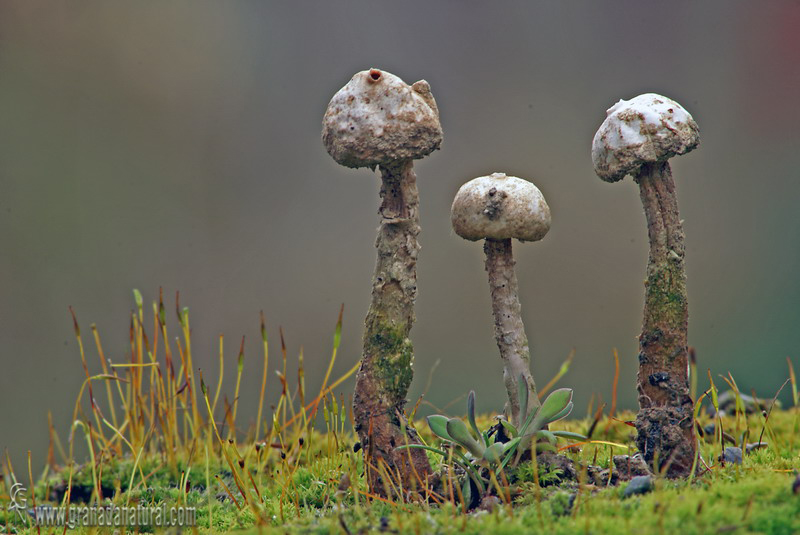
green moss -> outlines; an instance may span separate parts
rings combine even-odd
[[[793,470],[800,466],[800,441],[793,431],[799,410],[774,411],[770,418],[770,446],[745,456],[743,465],[718,466],[691,482],[657,479],[654,492],[622,500],[621,491],[625,486],[598,488],[573,482],[536,489],[530,463],[521,465],[519,486],[523,491],[516,498],[512,514],[506,506],[491,512],[463,516],[448,505],[441,506],[412,503],[392,505],[376,501],[368,506],[352,487],[366,491],[364,478],[355,476],[350,487],[342,489],[339,483],[344,473],[363,474],[360,456],[344,445],[356,440],[349,434],[339,435],[340,446],[326,447],[331,435],[307,434],[308,455],[303,455],[288,479],[282,472],[288,465],[268,465],[260,480],[256,468],[251,473],[259,482],[262,495],[262,517],[267,524],[260,529],[255,527],[255,518],[250,508],[237,509],[213,477],[210,489],[198,484],[186,494],[177,489],[169,468],[161,465],[158,453],[149,453],[143,462],[149,469],[148,486],[117,497],[117,503],[166,504],[170,506],[183,503],[196,506],[199,533],[207,533],[210,520],[216,533],[342,533],[341,521],[351,533],[376,532],[384,529],[401,533],[479,534],[544,532],[553,535],[579,533],[610,534],[629,532],[698,534],[722,532],[741,534],[764,533],[781,535],[800,532],[800,499],[792,492]],[[569,451],[575,462],[589,462],[607,466],[612,455],[628,451],[599,444]],[[725,419],[726,429],[737,436],[748,429],[751,437],[757,437],[764,423],[763,417],[754,414],[745,425],[732,416]],[[594,438],[621,444],[631,444],[633,430],[617,422]],[[126,455],[103,466],[104,472],[127,480],[133,463]],[[219,474],[239,500],[240,497],[222,462],[214,456],[209,463],[210,472]],[[710,465],[719,456],[720,445],[708,440],[700,444],[701,455]],[[558,429],[585,433],[591,422],[587,420],[561,420]],[[417,426],[427,443],[436,444],[426,425]],[[205,465],[193,465],[189,477],[193,481],[195,472],[204,479]],[[478,425],[485,429],[493,420],[489,415],[478,419]],[[51,478],[52,483],[67,478],[64,470]],[[622,421],[633,418],[632,412],[616,415]],[[701,426],[710,422],[709,417],[701,415]],[[5,507],[0,507],[0,525],[4,520]],[[539,479],[547,479],[549,474],[539,471]],[[79,528],[73,532],[79,535],[89,532]]]
[[[676,308],[684,306],[686,301],[686,295],[685,276],[682,268],[678,262],[668,262],[654,268],[648,276],[647,285],[647,300],[654,310]]]
[[[534,466],[534,463],[529,461],[520,464],[516,470],[515,475],[518,483],[534,483],[537,479],[542,486],[547,486],[558,482],[563,477],[563,471],[556,467],[541,465]]]
[[[622,412],[596,426],[592,442],[561,449],[582,475],[577,481],[542,465],[524,464],[516,473],[501,473],[497,479],[512,484],[503,491],[513,493],[513,505],[501,505],[492,512],[478,511],[465,515],[460,505],[452,504],[453,488],[459,489],[458,471],[437,470],[443,476],[433,501],[412,500],[402,491],[385,501],[370,499],[363,454],[353,446],[358,439],[349,427],[347,417],[333,395],[321,402],[323,418],[311,418],[307,411],[292,408],[300,401],[285,388],[271,430],[259,433],[258,441],[240,425],[234,439],[226,441],[227,430],[205,425],[184,433],[181,445],[168,451],[160,420],[151,420],[153,435],[140,450],[127,442],[95,440],[98,464],[94,471],[85,459],[73,474],[73,504],[90,499],[94,489],[93,474],[98,474],[105,504],[154,506],[196,506],[197,533],[368,533],[372,532],[466,534],[503,533],[624,533],[800,533],[800,498],[791,490],[800,462],[800,408],[773,411],[767,421],[762,414],[721,416],[725,432],[739,440],[765,440],[769,445],[745,456],[743,464],[723,466],[716,461],[723,447],[708,434],[699,445],[699,472],[693,481],[669,481],[658,478],[651,493],[622,500],[622,486],[588,485],[584,465],[611,467],[613,455],[634,453],[635,430],[623,423],[636,418],[632,412]],[[370,318],[365,340],[367,360],[383,389],[375,394],[403,398],[411,380],[412,347],[407,329],[376,315]],[[650,318],[652,332],[673,327],[683,316],[686,302],[680,258],[651,273],[647,297],[656,321]],[[8,508],[10,481],[25,480],[24,469],[15,476],[5,467],[0,482],[0,532],[39,533],[35,528],[25,527]],[[69,470],[62,468],[36,484],[37,505],[58,505],[68,484]],[[587,434],[593,420],[559,420],[551,429]],[[191,428],[194,421],[187,403],[173,405],[180,427]],[[415,425],[424,443],[438,448],[440,442],[423,422]],[[478,418],[478,427],[485,430],[497,422],[491,414]],[[703,409],[698,422],[702,428],[712,422]],[[435,470],[448,460],[431,453]],[[79,535],[99,532],[80,528],[70,532]],[[128,433],[131,428],[127,420],[119,431]],[[170,390],[175,392],[181,384],[175,380]],[[310,390],[304,401],[309,408]]]
[[[552,496],[549,501],[551,515],[557,518],[568,515],[572,507],[574,499],[571,493],[563,491],[558,491]]]
[[[645,310],[646,324],[671,331],[678,331],[685,328],[688,305],[685,274],[679,262],[669,262],[649,270],[646,283]]]
[[[375,322],[372,326],[368,341],[368,350],[372,357],[373,369],[377,378],[383,386],[390,399],[395,400],[402,400],[406,396],[413,377],[412,363],[413,359],[413,346],[404,329],[380,322]]]

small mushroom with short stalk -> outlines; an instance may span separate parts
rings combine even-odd
[[[629,101],[621,100],[607,111],[607,117],[593,138],[592,157],[596,173],[603,181],[616,182],[630,174],[639,186],[648,228],[649,250],[642,331],[639,340],[638,400],[640,406],[636,422],[638,447],[650,465],[672,477],[682,477],[689,474],[695,457],[693,402],[690,395],[688,371],[688,303],[686,285],[684,236],[669,159],[693,150],[699,143],[698,126],[689,113],[678,103],[664,96],[650,93],[638,96]]]
[[[551,217],[549,208],[540,190],[531,182],[501,173],[494,173],[468,181],[458,191],[451,207],[451,220],[454,231],[463,238],[471,241],[484,240],[485,266],[488,275],[495,326],[495,337],[504,366],[504,381],[508,395],[507,416],[513,425],[519,428],[522,424],[520,416],[539,406],[535,383],[530,370],[530,350],[522,319],[512,248],[512,238],[523,242],[541,240],[550,229]],[[521,377],[526,381],[528,390],[528,407],[520,408],[519,381]]]
[[[425,452],[419,449],[396,450],[397,445],[420,443],[416,432],[407,423],[403,410],[412,376],[413,347],[408,335],[415,319],[414,306],[417,292],[416,265],[419,248],[417,237],[419,233],[418,196],[413,160],[422,158],[439,148],[443,138],[438,109],[427,82],[419,81],[410,86],[393,74],[375,68],[356,73],[331,99],[323,119],[322,140],[329,154],[341,165],[352,168],[367,167],[380,170],[382,180],[380,214],[381,218],[376,245],[378,257],[372,284],[372,299],[366,319],[361,365],[357,374],[353,405],[355,424],[367,461],[368,481],[373,492],[384,495],[393,484],[382,480],[380,473],[401,474],[403,488],[421,490],[431,472]]]

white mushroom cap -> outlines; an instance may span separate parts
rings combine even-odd
[[[680,104],[666,97],[651,92],[636,97],[628,101],[622,100],[607,110],[607,117],[598,130],[594,138],[592,148],[592,157],[596,173],[602,179],[609,182],[620,181],[626,174],[636,174],[643,164],[667,160],[676,155],[684,154],[694,149],[699,143],[699,129],[692,117]]]
[[[356,73],[348,83],[333,96],[324,115],[322,137],[323,142],[329,154],[340,164],[349,167],[372,167],[394,161],[421,158],[438,149],[442,141],[442,131],[439,120],[439,112],[428,83],[422,79],[410,86],[393,74],[375,68]]]
[[[550,229],[551,219],[550,210],[540,190],[529,181],[499,173],[473,179],[461,186],[456,195],[451,208],[451,221],[454,231],[463,238],[473,241],[484,239],[492,239],[499,240],[513,238],[523,241],[537,241],[542,239]]]

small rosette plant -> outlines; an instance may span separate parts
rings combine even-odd
[[[451,418],[441,415],[427,416],[427,423],[433,433],[449,446],[449,451],[429,446],[411,444],[400,448],[418,448],[431,451],[451,460],[463,469],[481,494],[485,496],[488,482],[481,473],[484,468],[491,472],[503,471],[510,464],[516,466],[527,449],[533,447],[537,451],[555,451],[558,438],[586,439],[583,435],[565,431],[549,431],[546,426],[569,415],[573,407],[572,398],[572,389],[564,388],[553,391],[540,405],[527,412],[529,392],[525,381],[519,380],[519,392],[524,419],[522,426],[518,429],[505,419],[500,420],[508,440],[504,442],[498,440],[499,433],[492,433],[492,429],[482,432],[478,429],[475,416],[475,392],[470,391],[467,401],[467,424],[461,418]],[[469,481],[464,481],[464,492],[466,502],[470,491]]]

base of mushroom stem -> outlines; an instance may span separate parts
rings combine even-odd
[[[689,476],[694,462],[696,449],[696,441],[694,431],[694,421],[691,406],[685,407],[664,406],[640,409],[635,424],[637,431],[637,447],[645,460],[655,473],[664,473],[667,477],[676,478]]]
[[[366,427],[357,424],[361,447],[364,453],[368,485],[373,494],[394,499],[395,490],[401,489],[410,494],[423,492],[430,485],[431,469],[424,451],[417,448],[395,449],[402,445],[422,443],[414,428],[410,427],[404,415],[399,408],[385,410],[369,419]],[[389,482],[383,480],[386,475],[393,479]],[[395,480],[399,476],[403,481]]]

